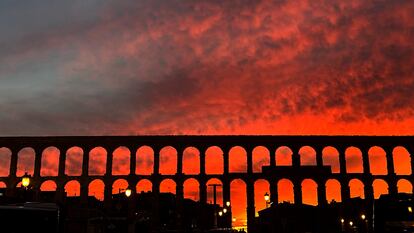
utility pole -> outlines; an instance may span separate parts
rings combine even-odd
[[[212,186],[213,188],[213,196],[214,212],[214,228],[217,228],[217,221],[218,223],[217,214],[217,210],[216,206],[217,202],[217,196],[216,191],[217,193],[217,187],[223,186],[220,184],[210,184],[207,186]]]

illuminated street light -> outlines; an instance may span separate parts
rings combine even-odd
[[[408,208],[408,212],[412,213],[413,211],[412,207],[410,205]]]
[[[342,223],[346,222],[345,221],[342,217],[340,221],[342,222],[340,223]]]
[[[31,179],[30,178],[30,174],[29,176],[27,172],[26,171],[23,177],[22,178],[22,182],[21,180],[22,185],[26,190],[30,184]]]
[[[363,213],[361,216],[362,221],[363,220],[367,219],[366,218],[366,217]]]
[[[126,197],[130,197],[132,193],[132,191],[130,187],[128,186],[126,190],[125,189],[125,193]]]
[[[224,209],[222,210],[224,214],[227,213],[227,209],[226,208],[222,208]]]
[[[267,203],[270,199],[270,196],[267,192],[264,194],[264,198]]]
[[[350,220],[349,224],[352,228],[353,225],[353,222],[351,221]]]
[[[221,216],[223,215],[223,211],[219,211],[218,213],[220,217]]]
[[[231,203],[229,202],[231,201],[227,201],[226,204],[227,207],[229,207]]]

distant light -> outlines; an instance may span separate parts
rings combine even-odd
[[[224,214],[222,213],[224,212],[220,211],[218,212],[219,216],[222,216]]]
[[[340,221],[342,222],[340,223],[342,223],[346,222],[345,221],[342,217]]]
[[[366,218],[366,217],[363,213],[361,216],[362,221],[363,220],[367,219]]]
[[[410,206],[409,205],[408,210],[411,214],[413,211],[412,207]]]
[[[132,190],[128,187],[125,191],[125,193],[126,197],[130,197],[132,193]]]
[[[22,185],[25,189],[26,188],[30,185],[30,177],[27,172],[26,172],[22,178]]]
[[[233,216],[232,221],[235,222],[236,220],[235,216],[234,218]]]
[[[229,207],[231,203],[229,202],[231,201],[227,201],[226,204],[227,207]]]
[[[353,226],[353,222],[351,220],[349,223],[350,226]]]
[[[270,199],[270,196],[267,192],[264,194],[264,198],[267,203]]]
[[[227,213],[227,209],[225,208],[223,208],[223,212],[224,214]]]

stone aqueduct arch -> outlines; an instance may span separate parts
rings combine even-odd
[[[139,181],[146,179],[152,181],[152,189],[156,196],[159,194],[160,183],[166,179],[172,179],[176,184],[176,193],[178,201],[183,198],[183,185],[186,180],[192,178],[199,182],[200,202],[207,202],[207,181],[213,178],[219,179],[223,185],[223,202],[230,200],[230,183],[237,178],[244,181],[246,185],[248,229],[253,224],[255,213],[254,187],[255,181],[263,179],[269,182],[271,199],[274,203],[278,201],[277,181],[288,178],[294,184],[294,203],[302,203],[301,182],[306,179],[311,179],[317,183],[318,204],[323,206],[326,202],[326,182],[333,179],[339,181],[341,188],[341,200],[345,201],[350,198],[349,182],[353,179],[359,179],[364,185],[365,199],[373,200],[374,196],[372,184],[374,180],[381,179],[387,182],[389,189],[389,194],[393,195],[397,193],[397,183],[401,180],[414,184],[414,178],[413,174],[397,175],[394,170],[393,149],[399,146],[403,147],[412,155],[414,151],[414,136],[63,136],[61,137],[0,137],[0,148],[5,147],[11,150],[10,171],[9,176],[0,178],[0,182],[4,182],[7,186],[7,195],[13,195],[16,186],[20,181],[20,177],[16,177],[18,153],[22,148],[29,147],[34,149],[35,155],[33,182],[33,188],[38,190],[44,181],[51,180],[57,184],[56,195],[57,200],[63,198],[65,193],[64,187],[67,182],[74,180],[78,181],[81,187],[80,194],[81,200],[87,202],[88,186],[94,179],[101,179],[105,185],[104,195],[105,202],[110,202],[113,182],[119,179],[126,179],[133,190]],[[334,147],[339,153],[339,173],[323,172],[306,172],[306,166],[301,166],[299,151],[304,146],[311,146],[316,152],[316,166],[325,172],[328,168],[323,165],[322,150],[327,147]],[[60,150],[58,169],[58,176],[40,176],[42,151],[50,146],[54,146]],[[135,175],[136,157],[135,152],[142,146],[150,146],[154,151],[153,173],[149,175]],[[81,147],[83,151],[82,172],[80,176],[71,176],[65,175],[65,169],[66,151],[74,146]],[[129,175],[112,175],[113,151],[121,146],[127,147],[131,152],[130,160]],[[173,146],[177,151],[176,175],[165,175],[159,173],[160,163],[159,151],[166,146]],[[107,150],[106,165],[106,173],[101,176],[89,175],[89,152],[96,147],[102,147]],[[205,151],[212,146],[218,146],[223,152],[223,174],[206,174],[206,169]],[[229,150],[236,146],[244,148],[247,153],[247,171],[242,173],[229,173]],[[386,154],[387,174],[373,175],[370,171],[370,162],[368,152],[374,146],[382,147]],[[200,151],[199,164],[199,174],[183,174],[183,151],[189,147],[195,147]],[[259,146],[265,147],[270,153],[270,172],[253,173],[253,149]],[[363,173],[347,173],[345,152],[348,147],[356,147],[362,151]],[[292,152],[292,168],[285,167],[280,170],[271,170],[276,164],[275,153],[278,148],[284,146],[290,148]],[[410,166],[414,172],[414,159],[411,159]]]

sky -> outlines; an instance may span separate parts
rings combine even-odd
[[[412,90],[414,86],[413,72],[414,6],[410,1],[161,1],[86,1],[76,0],[63,3],[48,0],[19,2],[7,0],[0,2],[0,104],[0,135],[111,135],[168,134],[413,134],[414,123]]]
[[[365,135],[414,135],[414,100],[412,93],[414,85],[414,5],[410,0],[346,1],[333,0],[283,1],[213,1],[153,0],[149,1],[77,0],[62,2],[47,0],[41,2],[32,0],[22,1],[2,0],[0,4],[0,136],[77,135],[210,134]]]

